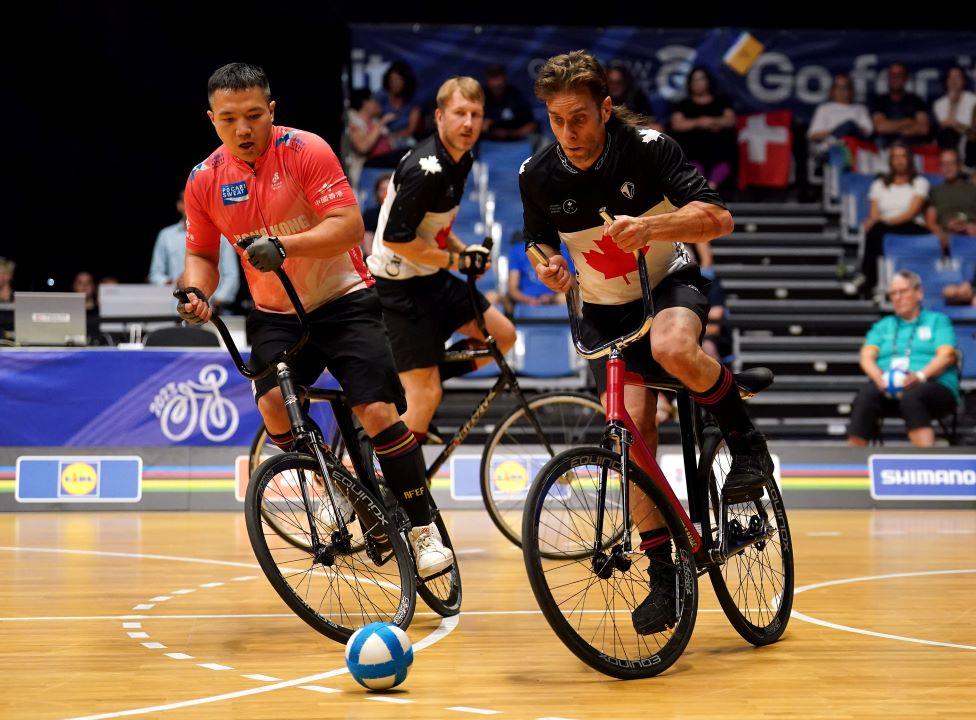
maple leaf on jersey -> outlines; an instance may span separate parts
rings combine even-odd
[[[582,253],[583,257],[588,265],[601,273],[608,279],[622,277],[626,283],[631,284],[627,276],[631,272],[637,272],[636,257],[634,253],[622,251],[609,235],[604,235],[595,243],[599,250],[591,250]]]

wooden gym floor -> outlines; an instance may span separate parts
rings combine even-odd
[[[976,697],[976,515],[970,511],[792,511],[797,574],[796,613],[782,642],[756,651],[741,640],[721,614],[707,579],[701,581],[701,610],[691,643],[676,665],[658,679],[630,682],[612,680],[584,666],[559,642],[537,610],[524,575],[521,554],[501,537],[481,511],[449,513],[451,532],[460,550],[465,609],[455,623],[432,616],[421,601],[409,633],[419,650],[404,690],[386,695],[367,694],[344,672],[343,647],[317,634],[292,615],[267,584],[250,551],[242,515],[235,513],[113,513],[7,514],[0,516],[0,663],[4,677],[0,717],[14,719],[150,717],[157,718],[456,718],[496,715],[513,718],[760,718],[975,717]]]

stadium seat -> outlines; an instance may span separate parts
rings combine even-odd
[[[519,303],[515,305],[514,310],[513,317],[516,321],[523,320],[548,320],[567,321],[567,310],[564,303],[534,306]]]
[[[962,356],[961,369],[961,377],[964,379],[976,379],[976,325],[968,324],[956,326],[957,346]]]
[[[914,272],[920,276],[923,289],[927,297],[936,297],[941,299],[943,287],[948,284],[958,283],[964,280],[960,262],[945,262],[941,259],[910,257],[895,257],[893,261],[895,271],[909,271]]]
[[[852,173],[844,173],[840,179],[840,191],[842,206],[842,229],[849,235],[856,235],[859,231],[861,226],[868,216],[870,211],[870,201],[868,195],[870,186],[876,178],[874,174]]]
[[[959,306],[945,305],[938,309],[945,314],[953,321],[976,321],[976,308],[971,305],[965,306]]]
[[[950,252],[953,258],[976,260],[976,237],[961,235],[953,235],[950,239]]]
[[[569,325],[526,325],[518,328],[517,355],[517,364],[520,375],[544,378],[557,378],[576,375],[576,357],[571,344]]]
[[[394,170],[386,168],[363,168],[360,175],[358,188],[353,188],[361,210],[366,210],[376,206],[373,189],[377,180],[384,174],[392,174]]]
[[[891,259],[898,258],[923,258],[927,257],[938,258],[942,256],[941,243],[935,234],[909,235],[886,234],[884,238],[884,257]]]

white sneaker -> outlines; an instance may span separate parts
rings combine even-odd
[[[432,522],[430,525],[414,527],[409,532],[409,537],[414,553],[419,576],[425,579],[442,571],[454,564],[454,556],[453,551],[443,545],[438,530]]]
[[[335,502],[335,509],[329,500],[328,495],[323,489],[319,495],[319,506],[315,514],[318,521],[330,533],[336,530],[339,524],[336,518],[335,510],[341,514],[347,524],[351,521],[354,513],[354,509],[348,499],[338,489],[335,484],[330,481],[330,486],[332,497]],[[314,478],[317,485],[323,486],[322,478],[316,473]]]

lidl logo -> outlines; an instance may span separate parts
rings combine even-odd
[[[492,481],[496,489],[505,494],[518,494],[526,491],[530,481],[529,472],[525,463],[512,460],[508,460],[499,464],[492,472]]]
[[[249,199],[249,195],[247,185],[245,181],[234,183],[221,185],[221,196],[224,206],[238,204],[245,202]]]
[[[23,456],[17,459],[15,484],[17,501],[26,503],[33,502],[138,502],[141,498],[142,458],[112,456],[92,457]]]
[[[517,453],[505,454],[499,453],[494,455],[489,469],[492,494],[496,499],[519,500],[526,497],[532,482],[540,470],[550,459],[550,455],[544,452],[523,454]],[[450,464],[451,486],[451,495],[454,500],[480,501],[482,499],[480,474],[481,470],[481,455],[465,455],[457,454],[452,456]],[[564,486],[560,486],[552,490],[560,496],[569,490]],[[557,452],[564,448],[556,448]]]

